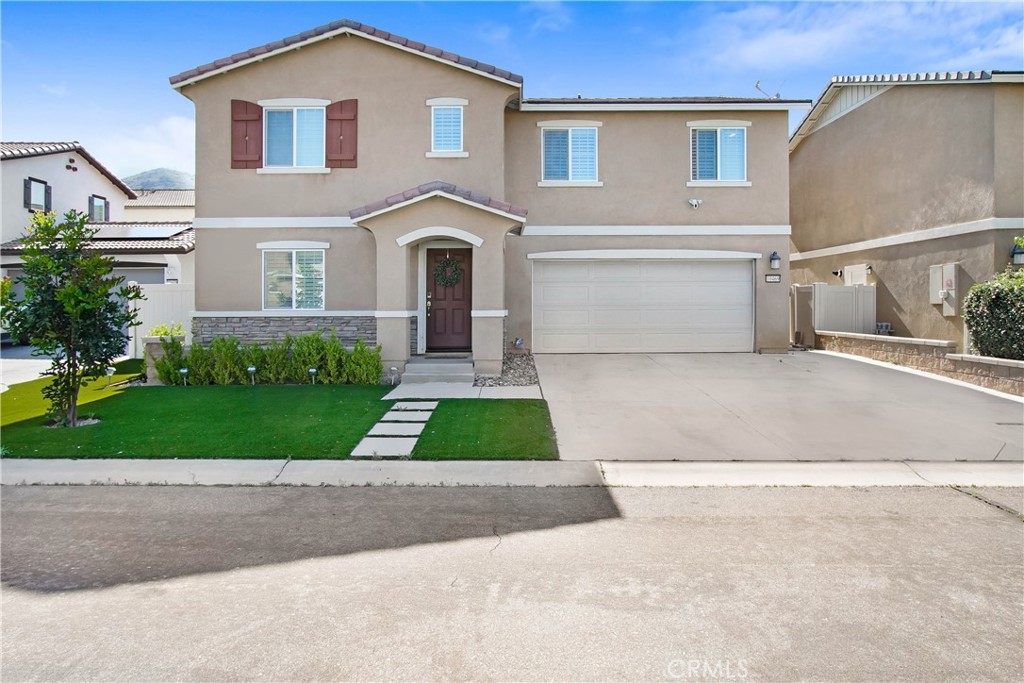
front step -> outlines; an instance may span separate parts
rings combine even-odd
[[[469,360],[455,359],[414,358],[409,361],[402,376],[402,383],[418,384],[429,383],[445,383],[472,384],[474,380],[473,362]]]

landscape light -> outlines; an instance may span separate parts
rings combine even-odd
[[[247,367],[247,371],[251,379],[252,386],[255,382],[254,375],[255,377],[256,368],[253,364]]]
[[[181,373],[183,380],[185,386],[187,386],[187,380],[188,372],[189,372],[188,368],[182,368],[178,371]]]
[[[316,380],[317,369],[315,368],[309,368],[309,373],[312,379],[312,383],[315,384]]]
[[[107,387],[110,387],[111,378],[115,372],[116,368],[112,366],[106,366],[105,371],[107,378]]]

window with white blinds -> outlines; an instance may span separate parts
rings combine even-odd
[[[695,181],[746,181],[746,128],[692,128],[691,133],[691,179]]]
[[[598,180],[597,144],[597,128],[544,128],[542,132],[542,181],[593,182]]]
[[[463,152],[463,106],[433,106],[432,111],[432,152]]]
[[[324,310],[324,250],[263,250],[263,309],[268,310],[292,309],[301,310]]]
[[[265,158],[267,167],[325,167],[325,122],[324,107],[297,107],[266,109],[265,114]]]

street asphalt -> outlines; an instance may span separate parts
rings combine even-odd
[[[65,487],[3,486],[0,551],[2,581],[2,681],[114,681],[478,680],[1017,681],[1024,679],[1024,525],[1020,517],[1023,489],[863,488],[211,487]]]

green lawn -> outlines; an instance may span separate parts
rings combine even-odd
[[[500,400],[450,399],[441,401],[426,425],[413,453],[413,459],[428,460],[448,459],[481,460],[512,459],[558,459],[558,454],[547,404],[542,400]]]
[[[394,402],[381,400],[391,387],[319,385],[149,387],[107,387],[105,378],[82,389],[79,416],[99,418],[100,423],[72,428],[47,428],[41,389],[49,378],[16,385],[0,395],[0,439],[5,457],[46,458],[172,458],[183,457],[344,459]],[[557,459],[557,453],[546,403],[539,400],[443,400],[429,421],[413,457],[419,459]],[[113,382],[130,377],[138,371],[137,361],[122,362]]]

